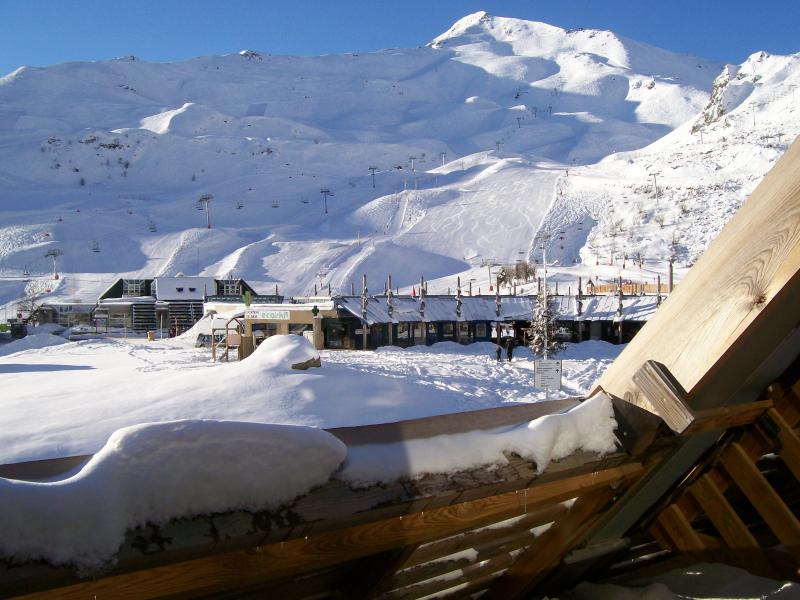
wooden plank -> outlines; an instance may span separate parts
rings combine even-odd
[[[681,552],[701,552],[707,549],[702,539],[692,527],[689,521],[677,505],[673,503],[669,505],[666,509],[662,511],[657,520],[662,529],[668,536],[674,546]]]
[[[779,429],[777,436],[781,446],[779,450],[779,455],[798,481],[800,481],[800,438],[784,419],[778,411],[774,409],[770,409],[766,413]]]
[[[729,547],[735,549],[755,549],[760,548],[756,540],[709,475],[705,474],[690,487],[690,492],[695,498]]]
[[[739,443],[732,443],[721,456],[721,462],[730,475],[776,536],[796,557],[800,560],[800,523],[797,518],[785,504],[777,493],[767,481]]]
[[[540,536],[532,546],[525,551],[508,571],[489,588],[485,598],[509,600],[522,597],[531,590],[561,561],[562,557],[584,538],[603,510],[615,495],[612,489],[602,488],[595,492],[583,495],[575,502],[566,516]]]
[[[138,599],[190,593],[210,593],[258,584],[351,561],[365,556],[462,532],[541,508],[546,505],[623,483],[640,475],[644,468],[638,463],[631,463],[610,469],[549,482],[520,492],[513,492],[395,518],[381,520],[345,529],[327,531],[315,536],[262,546],[248,551],[235,551],[141,571],[116,575],[90,582],[85,582],[23,597],[34,598],[84,599],[91,596]]]
[[[800,143],[794,142],[663,304],[604,374],[597,384],[608,392],[623,399],[628,391],[635,403],[652,410],[631,379],[644,360],[654,360],[664,364],[688,392],[692,409],[710,408],[730,397],[796,325],[800,311],[800,178]]]

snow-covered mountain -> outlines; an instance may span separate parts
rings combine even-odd
[[[235,274],[267,292],[277,283],[285,294],[307,293],[321,283],[345,291],[366,272],[375,291],[389,271],[400,286],[410,285],[422,275],[444,290],[456,277],[486,277],[485,265],[539,255],[532,239],[541,230],[548,232],[550,256],[574,273],[609,275],[621,272],[617,256],[638,254],[657,270],[671,253],[684,265],[693,260],[800,130],[794,95],[800,78],[800,56],[754,55],[739,67],[672,53],[598,30],[567,31],[553,26],[478,13],[463,18],[425,47],[322,57],[277,56],[251,51],[174,63],[149,63],[130,57],[109,61],[19,69],[0,80],[0,303],[11,302],[32,286],[60,297],[91,299],[118,275]],[[202,194],[210,194],[210,230],[196,203]],[[59,249],[57,282],[46,252]]]

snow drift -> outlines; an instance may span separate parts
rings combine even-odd
[[[563,458],[579,450],[604,454],[614,451],[617,442],[614,433],[616,426],[610,398],[600,393],[566,413],[544,416],[519,426],[409,440],[391,444],[373,444],[349,447],[347,459],[338,477],[346,481],[361,485],[374,482],[390,482],[402,477],[418,477],[427,473],[445,473],[488,465],[508,463],[503,453],[515,453],[526,459],[534,461],[539,472],[544,471],[552,460]]]
[[[344,459],[347,449],[337,438],[325,431],[308,427],[224,421],[188,420],[137,425],[121,429],[112,434],[103,448],[77,473],[65,480],[43,483],[0,479],[0,555],[21,560],[42,558],[54,564],[70,563],[82,567],[98,567],[110,559],[122,543],[126,529],[149,522],[160,523],[173,518],[239,509],[259,510],[276,508],[328,480]]]

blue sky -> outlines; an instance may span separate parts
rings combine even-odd
[[[425,44],[461,17],[483,9],[495,15],[542,21],[563,27],[609,29],[622,35],[674,51],[692,53],[706,58],[738,63],[757,50],[781,54],[800,52],[800,0],[692,0],[526,0],[490,1],[456,0],[270,0],[125,0],[0,0],[0,74],[5,74],[22,65],[42,66],[73,60],[97,60],[132,54],[148,61],[178,60],[200,55],[231,53],[246,48],[272,53],[312,55],[356,51],[364,52],[392,47],[413,47]]]

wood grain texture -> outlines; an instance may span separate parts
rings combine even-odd
[[[798,321],[800,311],[800,233],[800,141],[795,141],[660,308],[603,375],[598,384],[608,392],[624,399],[627,391],[638,405],[652,409],[633,384],[632,377],[643,361],[650,359],[663,363],[687,391],[693,408],[709,408],[722,404]],[[765,327],[763,321],[769,321],[775,327]]]
[[[796,479],[800,482],[800,438],[777,410],[771,408],[767,413],[774,423],[778,426],[779,430],[777,436],[781,446],[779,451],[779,455],[788,468],[790,469]]]
[[[26,598],[43,598],[76,599],[112,597],[120,600],[154,598],[170,595],[201,593],[209,594],[243,586],[251,586],[300,573],[308,572],[375,554],[456,534],[536,510],[548,505],[624,482],[641,474],[644,468],[637,462],[618,467],[550,482],[528,489],[470,501],[396,518],[380,520],[348,528],[328,531],[315,536],[262,546],[245,551],[230,552],[136,572],[122,574],[21,597]]]

